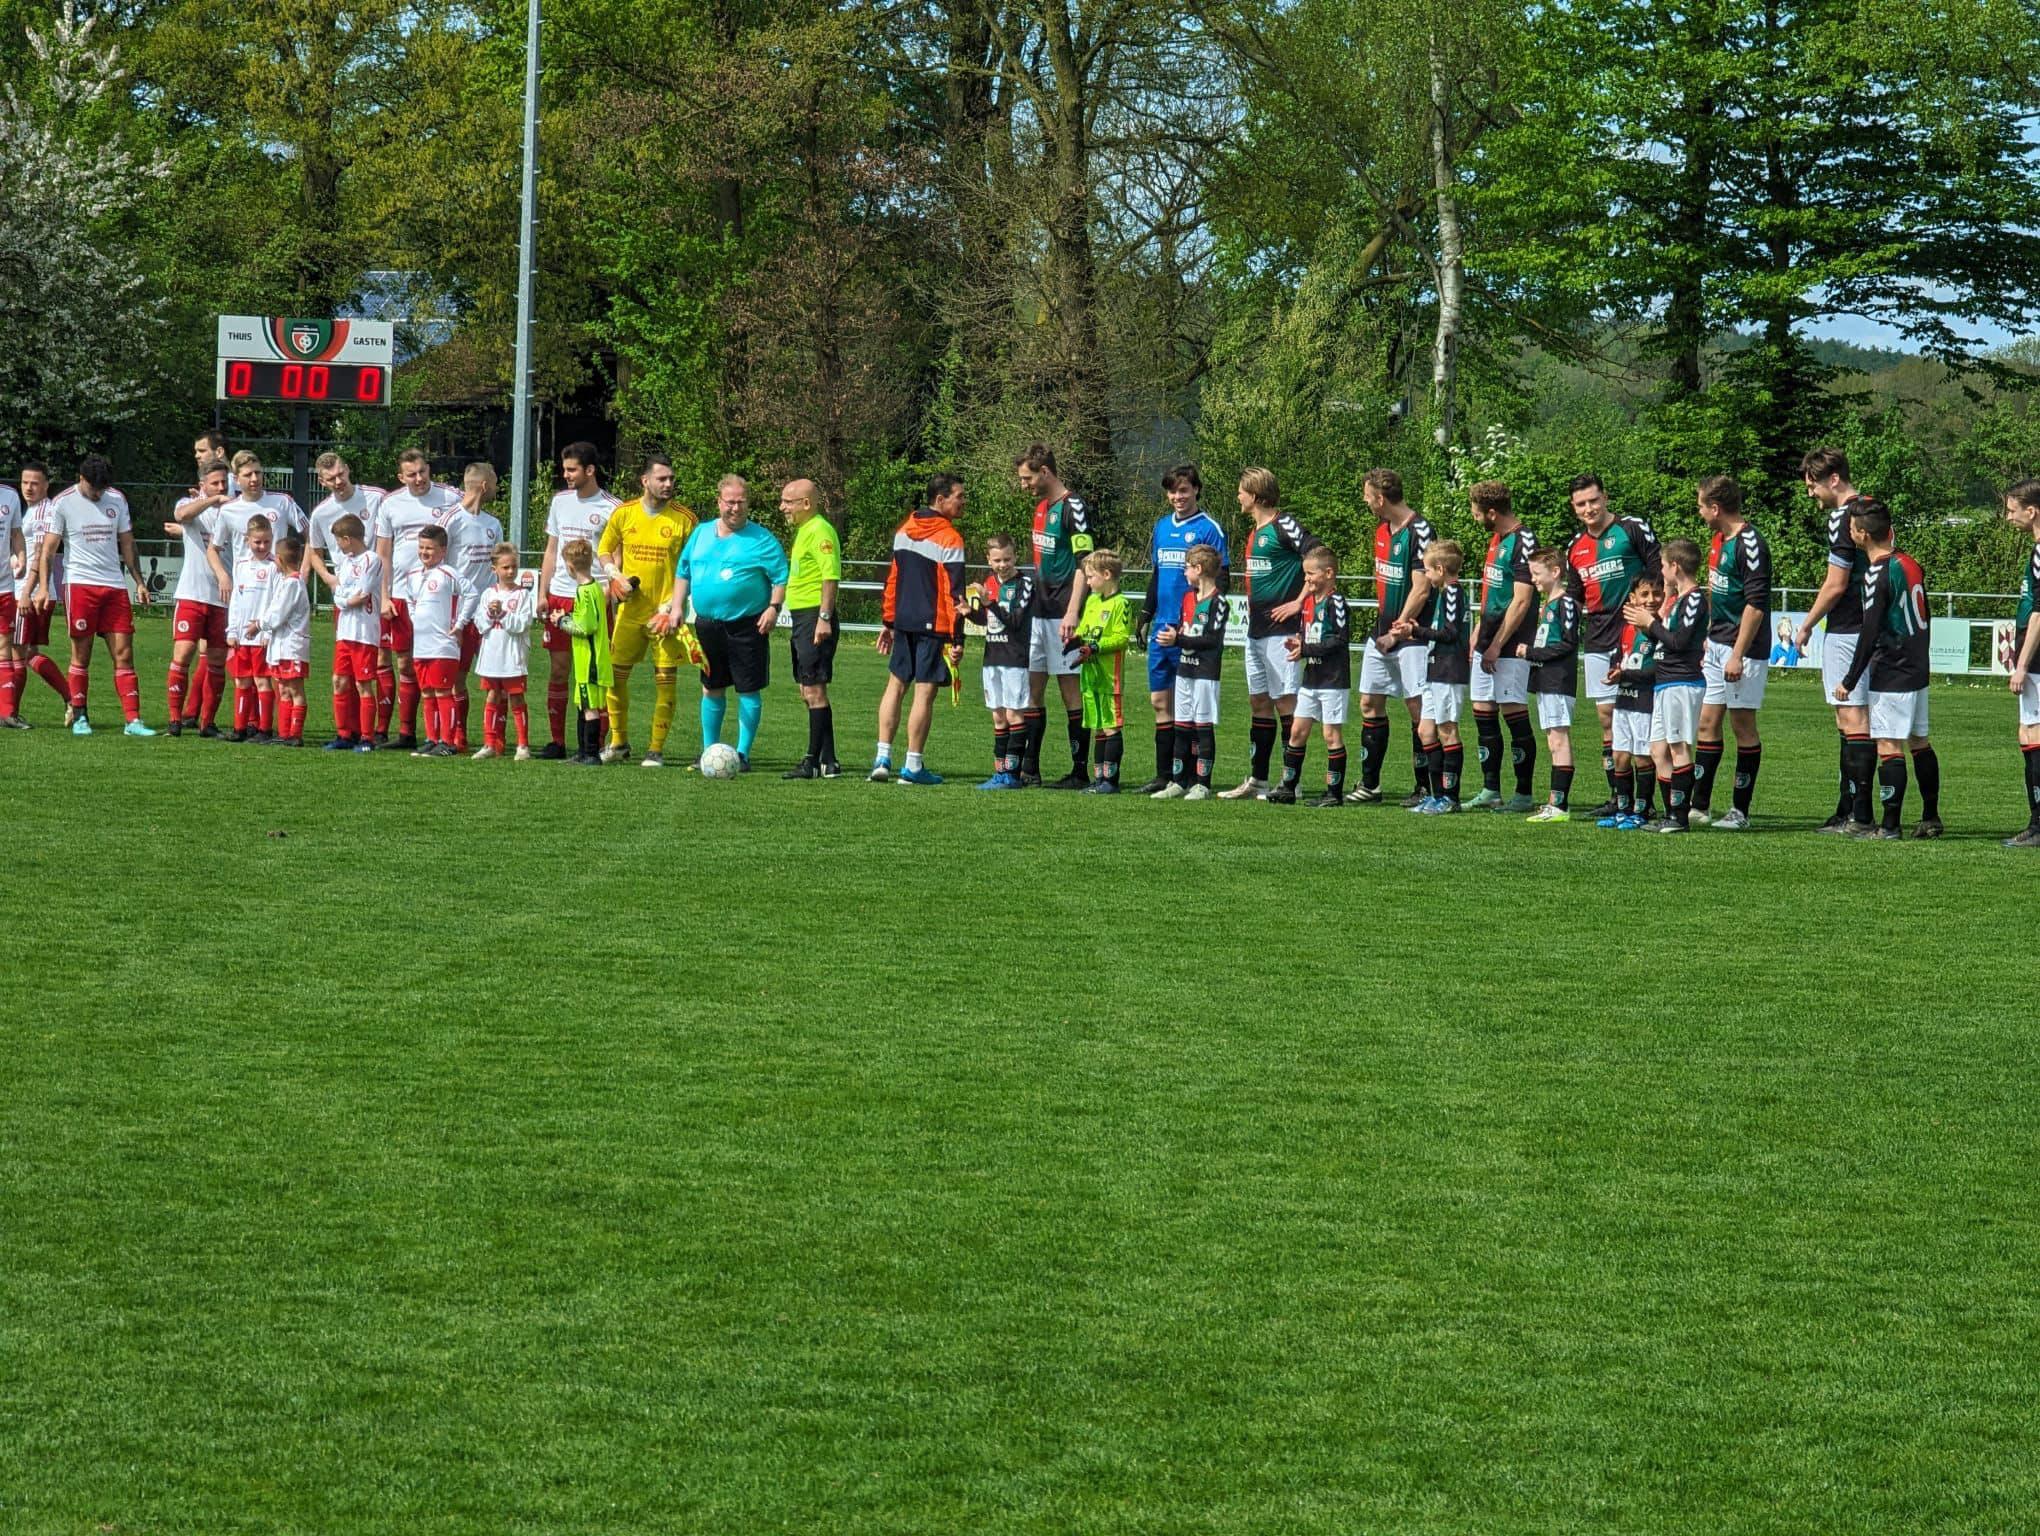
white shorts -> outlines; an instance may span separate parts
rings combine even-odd
[[[1017,666],[988,666],[981,669],[985,704],[988,709],[1016,711],[1028,709],[1029,705],[1029,680],[1028,669]]]
[[[1401,698],[1420,698],[1425,686],[1429,660],[1428,646],[1420,644],[1406,644],[1394,651],[1383,655],[1370,638],[1363,647],[1361,673],[1356,691],[1362,695]]]
[[[2023,688],[2018,696],[2019,714],[2019,723],[2022,728],[2040,726],[2040,672],[2030,673]]]
[[[1501,704],[1526,704],[1528,699],[1528,684],[1531,665],[1527,660],[1505,658],[1498,660],[1493,673],[1487,672],[1477,655],[1472,662],[1470,697],[1475,703],[1490,702]]]
[[[1539,729],[1548,730],[1568,728],[1572,725],[1574,700],[1572,696],[1552,693],[1539,693],[1534,696]]]
[[[1840,635],[1828,634],[1824,641],[1821,663],[1821,684],[1823,701],[1833,707],[1852,706],[1865,709],[1868,705],[1869,695],[1867,670],[1847,699],[1838,703],[1834,698],[1834,691],[1843,681],[1854,660],[1860,635]]]
[[[1189,678],[1179,672],[1174,685],[1174,719],[1183,724],[1217,724],[1219,719],[1220,679]]]
[[[1065,651],[1060,636],[1060,620],[1037,616],[1032,619],[1029,672],[1058,676],[1077,675],[1082,665]]]
[[[1653,715],[1617,707],[1613,712],[1609,745],[1611,751],[1641,758],[1649,757]]]
[[[1439,682],[1427,682],[1424,689],[1421,718],[1434,723],[1458,723],[1467,698],[1468,688],[1463,684]]]
[[[1901,692],[1869,692],[1870,734],[1877,740],[1903,740],[1909,737],[1926,737],[1929,733],[1928,689]]]
[[[1704,694],[1704,683],[1675,683],[1657,686],[1654,695],[1650,731],[1650,741],[1665,741],[1669,744],[1694,745],[1697,741],[1698,717]]]
[[[1245,643],[1246,679],[1249,694],[1274,698],[1289,697],[1297,692],[1301,670],[1301,661],[1288,656],[1287,647],[1292,636],[1272,635],[1258,638],[1248,638]]]
[[[1342,726],[1347,722],[1350,693],[1344,688],[1329,688],[1325,689],[1301,688],[1298,692],[1295,719],[1318,720],[1325,724]]]
[[[1583,651],[1581,658],[1584,697],[1595,704],[1610,703],[1617,697],[1619,684],[1608,679],[1609,673],[1618,666],[1618,656],[1614,653]]]
[[[1724,705],[1730,709],[1756,710],[1762,704],[1768,667],[1767,659],[1749,657],[1744,659],[1742,680],[1733,684],[1728,683],[1724,675],[1725,664],[1732,647],[1725,643],[1710,639],[1706,642],[1703,662],[1704,702],[1711,705]]]

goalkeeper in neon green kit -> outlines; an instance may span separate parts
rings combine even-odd
[[[1123,745],[1122,673],[1124,653],[1136,627],[1131,602],[1118,590],[1123,563],[1113,551],[1099,550],[1087,557],[1083,565],[1089,591],[1068,651],[1081,663],[1080,684],[1083,726],[1095,734],[1094,776],[1085,793],[1118,794]]]

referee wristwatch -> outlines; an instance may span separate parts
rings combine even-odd
[[[818,622],[833,623],[834,616],[832,612],[827,610],[818,610],[817,617]]]

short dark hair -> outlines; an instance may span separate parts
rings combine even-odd
[[[1890,508],[1884,503],[1873,498],[1859,498],[1850,505],[1849,512],[1852,521],[1861,525],[1867,537],[1876,542],[1884,542],[1891,537],[1893,520]]]
[[[1602,479],[1597,474],[1589,472],[1574,477],[1569,483],[1568,496],[1587,490],[1605,490]]]
[[[93,490],[95,495],[101,493],[112,484],[114,476],[113,465],[107,456],[95,453],[83,456],[78,467],[78,478]]]
[[[199,466],[198,472],[201,479],[214,473],[225,474],[230,473],[230,467],[226,460],[215,457],[207,460]]]
[[[420,528],[418,538],[422,540],[429,540],[441,545],[447,544],[448,540],[446,532],[443,528],[429,524]]]
[[[1743,507],[1744,493],[1738,482],[1731,476],[1723,474],[1706,476],[1698,482],[1697,491],[1701,500],[1717,507],[1723,512],[1731,516],[1740,516]]]
[[[1665,542],[1661,549],[1663,562],[1672,565],[1689,577],[1697,575],[1701,558],[1699,547],[1692,539],[1674,538]]]
[[[429,455],[421,448],[413,446],[402,450],[397,457],[397,462],[400,466],[412,463],[421,463],[426,464],[429,471],[430,463]]]
[[[1045,469],[1052,473],[1058,473],[1055,455],[1052,449],[1039,441],[1031,444],[1020,454],[1015,457],[1014,464],[1016,468],[1024,466],[1034,470]]]
[[[1161,483],[1164,493],[1173,491],[1185,485],[1201,493],[1202,487],[1201,477],[1195,465],[1186,463],[1173,467],[1162,476]]]
[[[1558,545],[1541,545],[1528,557],[1531,564],[1545,564],[1557,569],[1565,564],[1565,557]]]
[[[277,550],[280,555],[288,556],[292,562],[301,561],[305,550],[304,540],[295,533],[286,535],[277,543]]]
[[[936,501],[947,496],[955,489],[965,483],[960,475],[947,472],[937,472],[930,477],[926,487],[926,504],[931,510]]]
[[[366,534],[366,529],[362,521],[357,515],[349,513],[337,518],[330,527],[334,535],[344,537],[363,538]]]
[[[1846,482],[1852,479],[1847,454],[1839,447],[1825,446],[1809,450],[1801,460],[1801,474],[1804,479],[1817,482],[1824,481],[1833,476],[1838,476]]]
[[[1017,541],[1012,535],[1001,532],[994,532],[986,539],[986,546],[987,550],[1000,547],[1018,549]]]
[[[564,446],[559,453],[561,463],[571,459],[585,467],[601,469],[599,451],[594,444],[586,441],[577,441]]]
[[[20,464],[18,473],[24,474],[31,472],[40,473],[47,479],[49,475],[49,470],[46,464],[40,461],[28,461]]]
[[[651,451],[644,456],[641,475],[656,467],[674,468],[673,462],[665,451]]]
[[[227,445],[227,439],[222,431],[216,428],[209,428],[197,435],[196,441],[205,443],[216,453],[223,453]]]
[[[2040,478],[2023,478],[2010,486],[2004,494],[2006,499],[2014,501],[2028,508],[2040,507]],[[23,465],[24,471],[35,466]]]
[[[1474,483],[1468,490],[1471,505],[1485,512],[1509,513],[1512,509],[1512,498],[1510,490],[1506,483],[1495,480],[1487,480]]]
[[[1386,468],[1376,468],[1368,471],[1363,478],[1363,484],[1372,487],[1391,503],[1401,503],[1404,493],[1404,480],[1399,472]]]

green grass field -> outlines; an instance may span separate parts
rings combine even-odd
[[[2030,911],[2040,865],[1996,845],[2023,820],[2010,700],[1997,687],[1937,687],[1947,840],[1862,846],[1805,832],[1831,806],[1834,734],[1809,678],[1774,682],[1756,830],[1663,838],[1372,808],[1328,812],[777,781],[804,738],[796,694],[782,676],[751,777],[346,757],[44,730],[0,739],[11,861],[0,1112],[0,1532],[276,1532],[2005,1532],[2033,1530],[2040,1503],[2040,1191]],[[931,762],[966,784],[984,773],[986,714],[940,707]],[[837,691],[845,756],[865,757],[879,669],[860,644]],[[1235,695],[1220,737],[1226,777],[1243,767],[1246,713]],[[162,629],[144,629],[149,718],[161,723]],[[30,718],[53,722],[55,697],[31,681]],[[117,723],[102,656],[96,718]],[[686,692],[674,756],[696,746]]]

